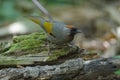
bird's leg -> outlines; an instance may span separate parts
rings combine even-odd
[[[71,48],[73,49],[71,50],[78,51],[80,48],[79,47],[73,44],[68,43],[67,45]]]
[[[47,42],[47,46],[48,52],[48,57],[51,53],[51,49],[50,42]]]

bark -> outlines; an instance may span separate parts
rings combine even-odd
[[[117,70],[120,69],[120,59],[118,58],[101,58],[93,60],[85,61],[84,61],[80,58],[74,58],[76,59],[71,59],[64,62],[60,64],[54,65],[47,65],[41,66],[39,65],[31,67],[29,66],[30,67],[14,68],[1,69],[0,72],[0,80],[114,80],[112,79],[116,80],[120,79],[120,76],[113,73]]]

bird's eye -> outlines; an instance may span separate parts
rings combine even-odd
[[[75,28],[71,28],[70,33],[70,35],[75,35],[77,33],[77,29]]]

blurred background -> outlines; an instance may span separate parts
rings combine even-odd
[[[80,34],[76,35],[74,40],[75,44],[81,48],[84,48],[88,50],[96,52],[101,54],[101,52],[104,57],[114,56],[115,55],[119,55],[120,53],[120,28],[120,0],[39,0],[42,5],[47,9],[54,19],[55,20],[61,21],[66,23],[67,24],[72,24],[82,30],[83,34]],[[41,16],[46,18],[37,7],[33,4],[31,0],[0,0],[0,42],[7,41],[11,41],[13,36],[15,35],[19,35],[28,34],[35,32],[41,32],[41,30],[39,26],[35,24],[26,17],[33,16]]]

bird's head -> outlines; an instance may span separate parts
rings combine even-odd
[[[76,28],[72,25],[69,25],[66,27],[70,29],[70,35],[73,36],[78,33],[81,33],[82,31]]]
[[[74,36],[75,34],[80,33],[81,33],[81,30],[80,30],[76,28],[71,28],[70,35]]]

